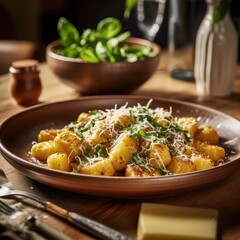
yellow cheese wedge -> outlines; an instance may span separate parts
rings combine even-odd
[[[217,223],[218,211],[214,209],[196,208],[184,207],[168,205],[161,204],[157,204],[143,203],[141,207],[138,223],[138,228],[137,239],[140,240],[215,240],[217,233]]]

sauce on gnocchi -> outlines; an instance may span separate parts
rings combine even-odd
[[[225,155],[225,150],[219,144],[219,136],[215,129],[209,125],[199,125],[196,118],[192,117],[173,117],[171,107],[169,110],[159,107],[154,109],[150,108],[151,99],[145,107],[139,104],[131,107],[127,104],[119,108],[115,108],[103,110],[94,110],[87,112],[80,113],[78,119],[70,123],[65,127],[61,129],[44,129],[39,132],[38,137],[38,141],[33,144],[31,150],[31,154],[33,158],[47,165],[48,168],[69,172],[94,175],[137,177],[145,177],[167,175],[184,173],[201,170],[213,167],[224,161]]]

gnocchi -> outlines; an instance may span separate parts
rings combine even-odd
[[[179,174],[202,170],[214,167],[224,160],[226,154],[224,148],[219,145],[219,137],[217,131],[211,126],[207,124],[200,125],[195,117],[189,116],[177,118],[172,115],[171,109],[157,108],[153,109],[149,107],[151,101],[145,106],[137,105],[130,108],[127,104],[119,108],[108,109],[104,110],[95,110],[80,113],[77,119],[61,129],[44,129],[39,132],[38,137],[38,142],[33,145],[30,152],[33,158],[46,163],[48,168],[69,172],[94,175],[137,177],[155,177],[164,175]]]

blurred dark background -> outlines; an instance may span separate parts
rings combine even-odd
[[[58,39],[57,26],[58,19],[63,16],[73,23],[78,28],[79,32],[87,28],[95,28],[98,22],[104,18],[113,16],[119,19],[122,23],[123,27],[122,31],[132,31],[132,36],[139,37],[143,37],[136,24],[134,10],[129,19],[125,20],[123,17],[125,0],[89,0],[85,1],[81,0],[0,0],[0,40],[4,39],[27,40],[36,42],[39,46],[37,54],[37,58],[43,62],[45,58],[45,49],[46,45],[55,40]],[[166,9],[162,25],[155,40],[162,48],[167,48],[168,18],[168,12],[169,4],[167,0]],[[237,22],[240,22],[240,13],[239,0],[233,0],[231,8],[231,13],[234,23],[237,28]],[[196,0],[201,2],[201,11],[206,9],[206,5],[205,0]],[[185,0],[188,1],[195,1],[193,0]]]

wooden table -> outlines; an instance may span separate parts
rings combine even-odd
[[[215,208],[219,210],[218,232],[219,238],[229,230],[236,227],[240,230],[240,176],[239,172],[213,185],[204,188],[182,193],[177,195],[146,199],[120,199],[88,196],[74,193],[70,193],[49,187],[34,181],[26,177],[11,166],[0,155],[0,164],[9,179],[17,189],[22,189],[39,195],[71,211],[75,211],[120,230],[136,238],[138,217],[140,208],[142,202],[146,202],[170,204],[193,207],[198,207]],[[163,54],[159,68],[149,80],[149,81],[131,94],[173,98],[200,104],[214,108],[240,119],[240,64],[238,67],[232,95],[226,98],[201,97],[196,95],[194,83],[174,79],[169,76],[166,70],[167,57]],[[43,91],[39,101],[46,103],[55,101],[71,99],[80,97],[79,93],[59,82],[50,70],[46,64],[42,64],[40,76],[42,81]],[[13,114],[24,109],[24,107],[18,105],[10,95],[8,90],[9,78],[8,74],[0,77],[0,121]],[[48,213],[35,211],[42,220],[58,229],[74,239],[94,239],[66,222]]]

